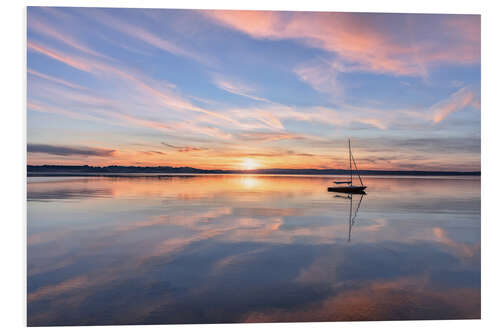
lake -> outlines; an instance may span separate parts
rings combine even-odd
[[[331,321],[438,319],[480,318],[480,271],[481,254],[480,177],[364,177],[367,195],[334,194],[326,191],[334,176],[211,175],[192,176],[173,176],[123,177],[28,177],[27,229],[28,321],[29,326],[195,323]]]

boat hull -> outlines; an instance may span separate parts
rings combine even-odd
[[[339,186],[337,187],[328,187],[328,191],[331,192],[350,193],[358,193],[362,194],[366,188],[366,186]]]

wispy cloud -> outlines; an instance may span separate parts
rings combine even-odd
[[[386,112],[372,108],[367,108],[357,107],[353,105],[345,104],[341,104],[340,108],[318,107],[320,106],[291,110],[287,110],[279,114],[280,117],[297,120],[297,121],[308,122],[346,128],[354,126],[356,124],[361,124],[368,125],[372,128],[376,128],[380,130],[386,130],[389,126],[391,119],[386,118]]]
[[[476,15],[462,15],[458,22],[445,16],[435,15],[415,15],[411,17],[405,15],[350,13],[318,13],[251,11],[234,11],[214,10],[203,12],[217,22],[248,34],[255,38],[270,39],[293,39],[311,47],[320,48],[338,55],[355,70],[400,75],[424,75],[428,66],[434,63],[478,63],[480,52],[480,36],[477,32],[481,19]],[[433,33],[434,39],[426,38],[428,32]],[[398,31],[391,31],[391,26],[398,26]],[[415,34],[416,29],[422,30],[422,34]]]
[[[288,140],[299,140],[304,138],[304,136],[296,134],[283,132],[246,132],[239,134],[239,137],[244,140],[255,141],[267,141]]]
[[[142,153],[149,155],[167,155],[163,152],[159,151],[143,151]]]
[[[162,142],[163,145],[167,147],[175,149],[178,152],[184,153],[187,152],[191,152],[207,150],[204,148],[189,146],[180,146],[169,144],[165,142]]]
[[[115,154],[116,150],[111,150],[107,149],[86,147],[74,146],[65,146],[42,144],[27,144],[27,153],[43,153],[52,155],[65,156],[75,155],[90,156],[94,156],[107,157],[111,156]]]
[[[110,75],[133,86],[136,89],[157,99],[165,106],[179,110],[186,110],[204,114],[225,121],[234,125],[238,125],[238,122],[232,118],[218,112],[199,107],[180,95],[172,89],[172,85],[163,83],[161,84],[131,68],[122,69],[110,64],[94,59],[92,61],[80,59],[57,50],[29,41],[28,48],[52,58],[80,70],[91,73],[98,77],[102,77],[103,74]],[[162,86],[161,89],[155,86]]]
[[[252,113],[252,117],[268,126],[268,127],[276,129],[284,129],[284,127],[282,123],[278,117],[273,114],[274,113],[265,109],[253,109]]]
[[[338,66],[323,59],[319,59],[317,60],[308,62],[300,65],[295,68],[294,71],[299,77],[303,81],[311,85],[315,89],[321,92],[330,94],[336,97],[343,95],[343,89],[337,79],[339,72]]]
[[[181,96],[172,89],[162,84],[162,89],[157,88],[160,84],[130,68],[122,69],[95,59],[91,61],[82,59],[42,45],[35,42],[29,41],[28,48],[32,50],[59,61],[79,70],[90,73],[98,77],[105,75],[110,75],[119,81],[127,83],[137,90],[150,96],[160,101],[163,105],[176,110],[185,110],[197,112],[226,122],[238,126],[239,124],[236,120],[223,114],[196,106],[188,100]],[[220,137],[221,131],[215,128],[204,128],[198,125],[197,127],[202,129],[201,133],[211,133]],[[142,121],[142,124],[152,125],[150,121]],[[154,126],[157,128],[161,127],[166,128],[163,126]],[[146,83],[151,80],[153,83]],[[125,114],[122,118],[127,118]]]
[[[100,9],[96,9],[89,13],[89,17],[96,20],[100,23],[108,26],[111,28],[126,34],[140,41],[156,48],[172,54],[189,58],[205,64],[208,63],[208,59],[195,52],[190,51],[167,39],[164,33],[160,36],[136,24],[126,22],[116,16],[104,11]]]
[[[433,119],[434,123],[439,123],[451,114],[455,112],[459,111],[469,106],[473,106],[474,108],[478,108],[478,104],[475,93],[468,87],[464,87],[454,93],[446,99],[434,105],[430,108],[433,115]]]
[[[225,140],[231,139],[232,137],[231,133],[226,133],[219,128],[208,126],[201,126],[188,121],[182,122],[174,122],[166,123],[161,121],[145,119],[130,115],[109,111],[103,111],[111,116],[124,121],[130,125],[140,126],[170,133],[177,133],[180,131],[184,131],[191,133],[201,134]]]
[[[63,79],[51,76],[28,68],[27,71],[28,74],[39,77],[52,82],[66,86],[71,88],[87,90],[88,88],[85,87],[74,83],[72,83]]]
[[[47,24],[42,21],[37,16],[30,15],[28,21],[28,29],[38,34],[41,34],[49,37],[73,48],[77,50],[97,57],[108,58],[108,57],[96,51],[85,45],[80,41],[77,40],[69,34],[55,28]]]
[[[102,122],[104,118],[96,116],[73,111],[68,109],[50,105],[46,105],[42,103],[30,101],[27,104],[27,109],[39,112],[61,115],[67,117],[80,120],[88,120],[96,122]]]
[[[33,41],[28,40],[27,45],[28,49],[39,53],[49,57],[82,71],[89,72],[91,69],[91,64],[81,61],[71,56],[65,55],[52,49],[42,45]]]
[[[214,126],[201,125],[191,121],[174,122],[170,121],[168,122],[142,116],[138,116],[114,110],[116,106],[120,107],[121,104],[115,105],[113,100],[102,99],[92,95],[78,94],[70,94],[66,93],[64,100],[69,101],[72,107],[61,107],[30,101],[27,106],[29,110],[66,116],[74,119],[85,120],[111,125],[124,126],[133,126],[147,128],[171,134],[182,135],[203,135],[225,140],[231,139],[232,135]],[[79,103],[83,105],[85,111],[77,111]],[[91,105],[92,114],[88,113],[86,105]]]
[[[219,75],[214,75],[214,82],[216,86],[223,90],[231,93],[237,95],[241,96],[258,101],[270,103],[274,103],[273,102],[265,98],[260,97],[255,95],[255,88],[250,87],[245,84],[229,78]]]

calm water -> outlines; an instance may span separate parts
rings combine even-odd
[[[480,318],[480,178],[365,178],[368,195],[336,195],[325,190],[333,177],[271,176],[227,176],[99,178],[28,178],[28,325],[76,325],[255,322]]]

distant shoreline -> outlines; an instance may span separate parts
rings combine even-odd
[[[188,167],[151,167],[117,166],[95,167],[86,165],[80,166],[68,166],[46,165],[39,166],[27,165],[27,177],[39,177],[86,176],[131,176],[128,174],[141,174],[154,176],[164,174],[194,175],[199,174],[249,174],[272,175],[349,175],[351,170],[337,169],[270,169],[248,170],[207,170]],[[480,176],[482,172],[478,171],[461,172],[459,171],[429,171],[395,170],[359,170],[360,175],[421,176]]]

